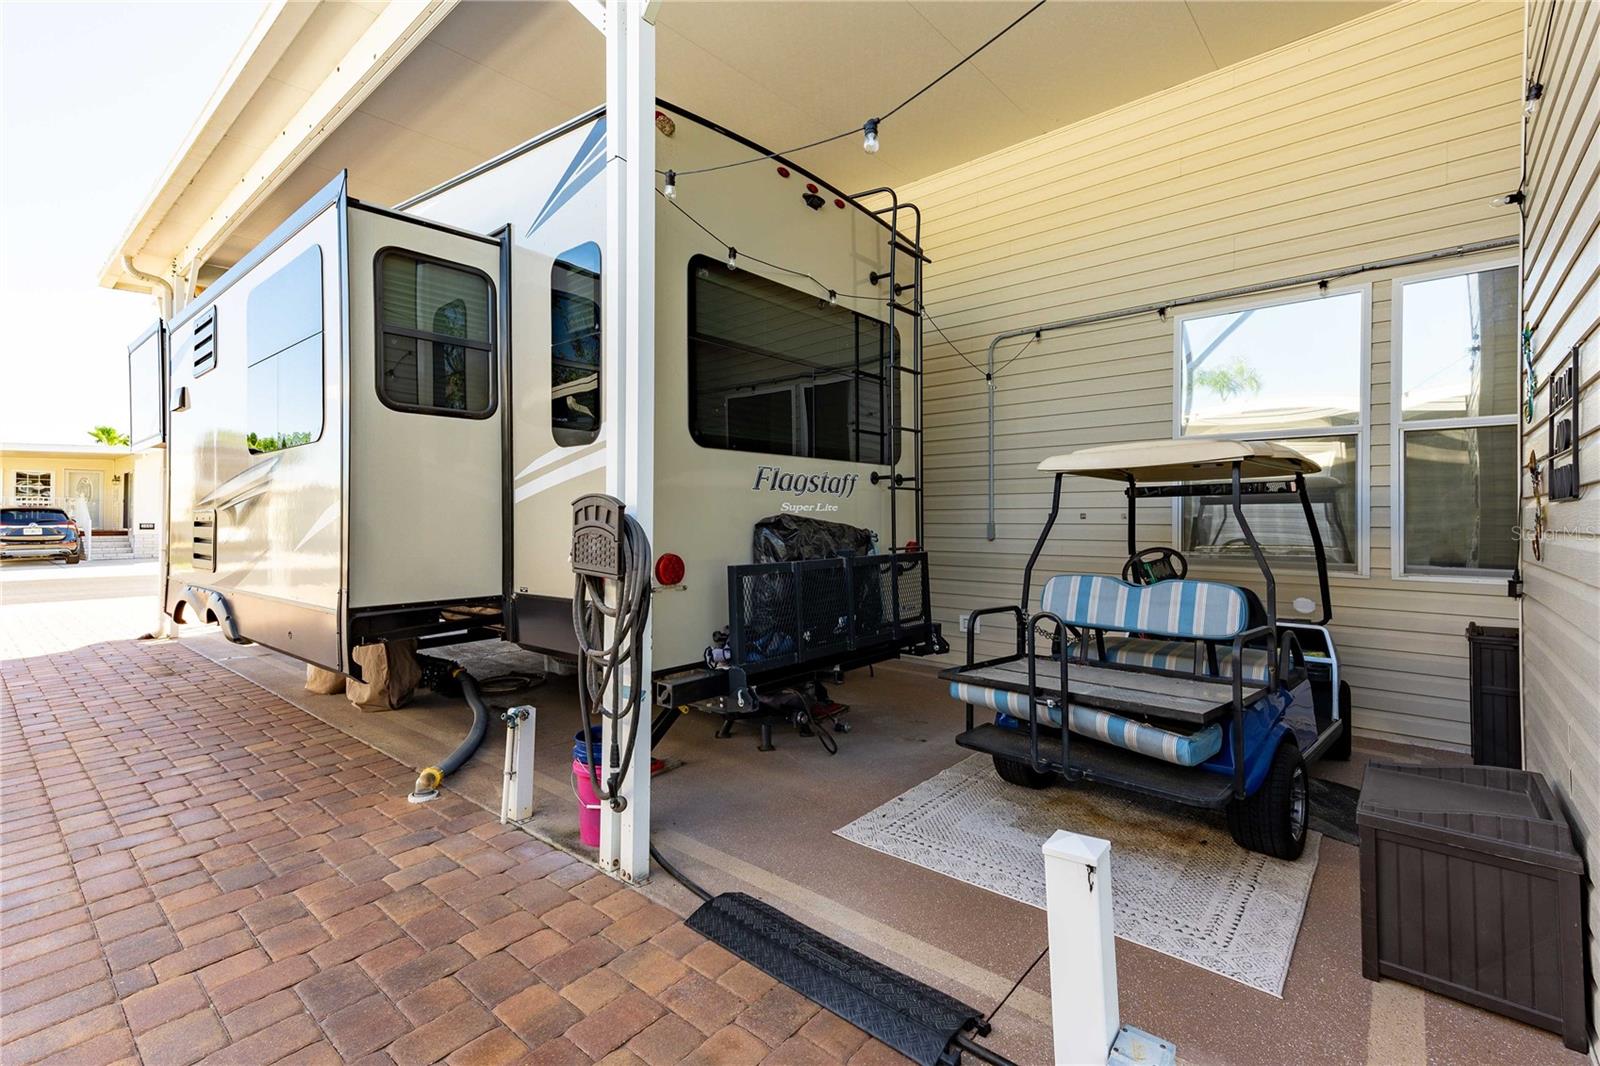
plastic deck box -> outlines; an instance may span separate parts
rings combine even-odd
[[[1493,767],[1425,767],[1372,763],[1367,769],[1356,816],[1360,832],[1363,972],[1368,979],[1392,978],[1559,1033],[1568,1047],[1582,1052],[1587,1046],[1581,899],[1582,859],[1574,849],[1569,828],[1549,786],[1538,773]]]
[[[1474,764],[1521,769],[1522,765],[1519,674],[1519,632],[1516,628],[1480,626],[1470,622],[1465,632],[1469,648],[1471,749]]]

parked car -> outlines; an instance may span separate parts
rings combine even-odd
[[[43,558],[63,558],[68,564],[76,564],[84,558],[84,546],[77,523],[58,507],[16,506],[0,509],[0,558],[26,557]]]

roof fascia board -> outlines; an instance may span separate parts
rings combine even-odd
[[[305,160],[426,37],[455,6],[458,0],[398,0],[389,4],[356,43],[335,64],[327,77],[286,126],[285,134],[242,171],[241,180],[219,204],[204,225],[186,241],[177,259],[179,273],[186,273],[208,258],[228,237],[237,223],[281,185],[299,163]]]
[[[292,44],[316,8],[310,3],[274,0],[265,7],[216,88],[185,137],[181,147],[160,176],[100,271],[100,285],[148,291],[148,286],[131,281],[121,266],[124,254],[134,257],[137,266],[146,241],[210,156],[227,131]],[[172,274],[172,263],[146,264],[162,275]]]
[[[603,36],[606,28],[606,11],[605,4],[599,0],[569,0],[570,5],[599,31]]]
[[[308,157],[426,37],[456,5],[457,0],[396,0],[387,6],[290,121],[284,135],[245,169],[241,181],[218,206],[209,220],[185,243],[178,260],[182,269],[203,261],[221,245],[236,224],[273,192],[301,161]]]

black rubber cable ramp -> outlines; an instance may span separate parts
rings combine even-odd
[[[955,1060],[948,1050],[954,1037],[967,1030],[988,1032],[980,1011],[906,975],[885,966],[743,893],[725,893],[708,900],[686,921],[688,926],[811,1000],[828,1009],[923,1066],[935,1066]]]

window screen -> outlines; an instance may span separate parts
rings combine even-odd
[[[590,241],[560,254],[552,266],[551,297],[551,369],[552,431],[557,444],[567,446],[590,444],[598,438],[601,421],[601,304],[600,247]]]
[[[889,372],[890,331],[885,323],[742,270],[731,270],[721,261],[697,255],[689,266],[690,316],[689,326],[690,428],[695,441],[707,447],[785,455],[887,464],[897,452],[895,417],[885,418],[884,411],[898,411],[898,385]]]
[[[494,409],[493,292],[489,278],[481,272],[389,249],[378,256],[378,276],[380,337],[378,392],[385,405],[401,410],[467,417],[487,417]]]
[[[274,452],[320,440],[323,426],[323,276],[320,246],[311,246],[251,291],[246,308],[246,444],[252,453]]]

